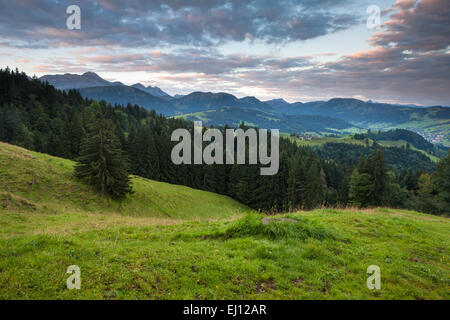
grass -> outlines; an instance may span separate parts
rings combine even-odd
[[[119,202],[101,197],[84,184],[74,179],[73,174],[74,163],[72,161],[30,151],[0,142],[0,192],[6,193],[13,198],[21,197],[41,211],[54,215],[79,213],[84,214],[123,215],[135,217],[149,217],[167,219],[210,219],[230,217],[248,212],[249,208],[230,198],[212,193],[198,190],[187,187],[158,182],[138,177],[132,177],[134,194]],[[8,203],[12,204],[0,196],[0,209]]]
[[[417,151],[423,154],[429,158],[432,162],[437,163],[440,159],[437,157],[413,146],[406,141],[402,140],[390,141],[392,140],[381,140],[377,142],[382,146],[385,147],[405,147],[408,143],[410,146],[411,150]]]
[[[321,146],[327,143],[340,143],[353,144],[362,146],[366,146],[365,141],[363,140],[354,139],[353,137],[349,136],[342,136],[340,137],[321,137],[313,138],[310,140],[302,140],[298,138],[292,137],[290,138],[291,140],[296,142],[298,145],[303,146]],[[369,144],[372,145],[374,141],[370,140]]]
[[[321,137],[313,138],[310,140],[303,140],[294,137],[290,137],[291,140],[296,142],[299,145],[303,146],[318,147],[322,146],[327,143],[340,143],[353,144],[361,146],[366,146],[365,140],[354,139],[352,136],[345,135],[338,137]],[[388,140],[381,140],[376,142],[384,147],[402,147],[407,146],[408,142],[401,140],[394,141]],[[410,144],[411,150],[418,151],[426,156],[435,163],[439,161],[439,158],[413,146]],[[373,140],[369,138],[369,146],[373,145]]]
[[[279,221],[263,224],[263,216],[252,215],[233,221],[191,222],[169,225],[128,226],[119,224],[101,229],[63,234],[58,231],[36,235],[11,236],[0,240],[0,298],[5,299],[449,299],[449,226],[446,218],[432,217],[419,213],[384,209],[380,212],[321,210],[310,212],[300,212],[273,218]],[[68,291],[65,286],[67,266],[76,264],[81,268],[82,290]],[[382,290],[371,291],[366,288],[366,267],[374,264],[381,267]]]
[[[138,183],[137,192],[122,205],[102,200],[71,179],[71,162],[34,153],[2,143],[0,154],[0,299],[450,299],[450,227],[448,218],[408,211],[383,208],[362,210],[356,209],[343,210],[325,209],[272,216],[259,215],[227,198],[190,189],[143,180]],[[366,268],[377,264],[381,269],[381,290],[370,291],[366,286]],[[72,264],[81,268],[81,290],[66,289],[67,269]],[[167,197],[162,200],[145,198],[146,192],[156,192]],[[153,207],[139,213],[139,208],[158,203]],[[79,189],[72,194],[67,193],[74,185]]]
[[[397,128],[401,128],[418,132],[423,136],[429,139],[435,138],[439,135],[442,135],[442,139],[438,142],[446,146],[450,146],[450,123],[449,119],[436,119],[424,118],[426,119],[408,121],[407,123],[395,126],[387,125],[383,126],[378,124],[375,125],[374,129],[378,129],[383,128],[384,130],[388,130]]]

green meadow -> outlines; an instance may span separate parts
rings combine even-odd
[[[264,216],[227,197],[194,189],[133,177],[134,193],[121,203],[103,198],[73,178],[73,162],[0,143],[0,299],[450,299],[450,226],[448,218],[408,211],[384,208],[335,210],[329,209]],[[81,290],[70,290],[66,288],[67,266],[78,265],[81,271]],[[372,264],[381,268],[381,290],[369,290],[366,285],[367,269]]]

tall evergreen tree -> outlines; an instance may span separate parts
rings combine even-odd
[[[120,144],[114,133],[114,129],[111,123],[104,118],[102,114],[97,113],[89,127],[89,131],[81,146],[80,156],[77,160],[77,165],[75,168],[75,174],[78,178],[87,180],[93,187],[100,191],[103,196],[107,194],[114,198],[119,199],[125,197],[127,193],[131,193],[132,189],[128,173],[126,157],[125,159],[120,148]]]
[[[381,148],[376,148],[372,155],[369,157],[368,162],[370,172],[373,182],[373,191],[371,201],[372,205],[377,205],[379,206],[384,204],[385,197],[386,193],[387,183],[387,172],[383,152]]]
[[[303,205],[304,195],[306,180],[306,170],[305,165],[300,156],[294,156],[290,163],[290,169],[287,182],[288,186],[287,192],[288,204],[290,210],[295,210],[301,208]]]
[[[323,190],[322,183],[320,177],[320,173],[317,164],[317,162],[314,158],[309,161],[310,165],[308,167],[306,174],[306,180],[304,196],[303,207],[308,210],[314,209],[316,207],[320,205],[323,199]]]
[[[365,173],[360,173],[358,169],[354,169],[354,170],[350,178],[349,194],[350,202],[354,205],[359,207],[363,207],[367,206],[370,202],[373,191],[373,187],[372,178],[369,174]]]
[[[435,172],[433,176],[433,180],[436,188],[437,193],[437,205],[440,212],[446,213],[450,212],[450,151],[447,156],[439,161]]]
[[[85,131],[81,122],[78,115],[75,113],[69,126],[69,140],[70,148],[69,146],[71,158],[75,158],[79,156],[80,152],[80,148],[81,142],[84,139],[85,135]]]
[[[426,212],[437,212],[438,210],[436,203],[436,185],[433,183],[431,174],[422,174],[419,178],[418,185],[419,187],[418,191],[419,199],[419,210]]]

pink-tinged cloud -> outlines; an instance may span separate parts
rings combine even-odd
[[[393,44],[400,48],[418,51],[439,50],[446,49],[450,43],[450,2],[447,0],[425,0],[417,1],[402,0],[395,3],[394,7],[395,11],[392,15],[390,20],[385,23],[385,29],[381,32],[375,33],[370,42],[375,45],[387,46]]]
[[[93,71],[119,75],[116,80],[122,81],[120,75],[146,73],[145,81],[183,90],[226,91],[233,93],[254,92],[268,98],[282,97],[291,100],[320,99],[355,96],[382,101],[424,104],[450,104],[450,58],[448,50],[450,43],[450,2],[446,0],[399,0],[390,8],[383,10],[385,22],[380,31],[373,33],[369,41],[370,49],[339,57],[338,52],[321,55],[335,55],[338,60],[324,63],[315,58],[321,54],[310,54],[306,56],[269,54],[254,51],[225,55],[218,45],[232,41],[233,46],[246,39],[263,43],[284,43],[318,37],[352,25],[351,17],[326,10],[347,3],[343,1],[280,0],[282,2],[233,1],[233,7],[224,6],[221,0],[194,1],[188,0],[131,1],[107,0],[87,2],[82,12],[84,22],[81,32],[66,31],[64,14],[56,20],[58,9],[51,0],[44,0],[40,6],[34,1],[21,0],[18,4],[22,11],[13,10],[9,7],[0,13],[0,46],[24,48],[31,45],[41,48],[66,48],[62,54],[53,49],[50,56],[37,60],[34,72],[57,73]],[[22,9],[27,5],[37,11],[32,15]],[[330,42],[330,51],[335,51]],[[15,22],[18,27],[10,28]]]

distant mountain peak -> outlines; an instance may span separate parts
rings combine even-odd
[[[285,104],[289,104],[287,101],[282,98],[278,98],[278,99],[269,100],[271,101]]]
[[[263,102],[274,108],[277,108],[291,105],[288,102],[281,98],[277,98],[279,99],[274,99]]]
[[[89,72],[85,72],[82,76],[93,76],[97,77],[101,78],[100,77],[97,73],[88,71]]]
[[[261,102],[260,100],[253,96],[247,96],[242,98],[239,100],[250,101]]]
[[[142,89],[142,90],[146,89],[146,87],[140,83],[135,83],[137,84],[133,84],[132,87],[134,87],[138,89]]]
[[[106,80],[102,78],[97,74],[93,72],[87,72],[81,75],[66,73],[67,74],[46,75],[40,78],[41,81],[46,81],[58,89],[64,90],[69,89],[78,89],[87,87],[108,86],[113,85]]]
[[[140,90],[141,90],[150,94],[157,97],[170,97],[170,95],[169,95],[158,87],[156,86],[150,86],[146,87],[142,84],[140,83],[136,83],[131,86],[133,87]]]
[[[354,98],[333,98],[328,101],[329,102],[331,103],[336,102],[353,102],[364,103],[364,101]]]

